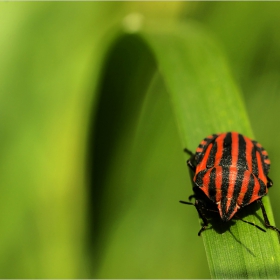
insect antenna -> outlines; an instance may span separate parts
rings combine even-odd
[[[195,204],[191,202],[183,201],[180,200],[179,202],[183,204],[191,205],[195,206]]]
[[[200,209],[205,210],[203,211],[208,211],[218,213],[218,210],[210,209],[206,208],[201,205],[200,204]],[[183,201],[180,200],[179,202],[183,204],[192,205],[196,207],[196,206],[195,204],[191,202]],[[195,195],[192,195],[188,198],[190,199],[195,198]]]
[[[183,151],[191,156],[194,156],[194,153],[186,148],[185,147]]]

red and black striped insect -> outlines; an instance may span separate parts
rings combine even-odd
[[[234,216],[243,221],[254,226],[263,231],[266,231],[255,224],[239,218],[236,214],[240,209],[256,201],[261,207],[264,219],[265,226],[274,230],[280,233],[279,229],[271,225],[269,221],[261,198],[267,194],[268,188],[272,186],[272,181],[268,176],[270,165],[270,161],[267,153],[263,147],[256,141],[250,139],[236,132],[227,132],[229,133],[212,134],[201,141],[194,155],[189,149],[183,150],[191,156],[187,163],[190,169],[194,172],[194,176],[193,180],[195,185],[193,188],[194,194],[189,197],[189,199],[195,198],[195,203],[180,201],[181,203],[194,205],[203,221],[203,225],[198,234],[199,235],[208,227],[208,221],[204,211],[210,211],[219,212],[220,219],[224,222],[231,220]]]

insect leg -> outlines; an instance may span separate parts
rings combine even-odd
[[[184,204],[196,206],[195,207],[200,217],[203,221],[203,223],[202,227],[198,233],[198,236],[200,236],[203,231],[208,227],[208,221],[205,215],[202,210],[203,209],[205,209],[203,205],[197,200],[196,199],[195,204],[194,204],[190,202],[183,201],[179,201],[179,202]]]
[[[267,179],[268,181],[267,186],[268,188],[273,186],[273,182],[267,175]]]
[[[194,198],[196,198],[196,196],[197,195],[193,194],[188,197],[189,201],[190,201]]]
[[[201,203],[200,204],[199,200],[196,200],[195,202],[195,206],[197,211],[199,215],[203,221],[203,223],[202,227],[198,233],[198,236],[200,236],[203,231],[208,227],[208,221],[203,211],[201,210],[204,209],[205,209]]]
[[[278,232],[278,234],[280,234],[280,230],[274,226],[271,225],[268,219],[264,206],[261,199],[257,200],[257,201],[259,204],[262,210],[263,215],[264,219],[265,226],[268,228],[270,228]]]
[[[194,160],[195,154],[194,154],[189,150],[186,148],[185,147],[184,152],[185,152],[191,156],[191,157],[187,162],[188,167],[194,172],[195,172],[196,168],[195,163],[194,165]]]
[[[187,162],[188,167],[194,172],[195,172],[196,168],[191,161],[191,160],[190,158]]]
[[[254,223],[244,220],[236,215],[235,216],[236,218],[244,222],[256,227],[260,230],[264,232],[266,232],[266,230],[265,230],[259,226]]]

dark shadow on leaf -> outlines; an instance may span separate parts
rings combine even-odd
[[[92,122],[89,129],[87,157],[87,164],[88,168],[87,172],[89,184],[88,199],[88,234],[87,238],[90,245],[87,250],[95,261],[93,270],[97,271],[101,259],[107,243],[108,235],[118,220],[123,210],[122,199],[123,191],[116,186],[108,185],[108,180],[111,164],[114,160],[119,145],[122,145],[122,138],[124,134],[129,138],[133,136],[135,126],[135,121],[139,115],[145,97],[145,93],[156,70],[156,62],[151,52],[141,38],[136,35],[124,35],[118,39],[107,53],[100,79],[98,91],[98,97],[94,105],[91,118]],[[133,197],[130,202],[133,203]]]
[[[244,248],[245,248],[246,251],[254,257],[256,257],[256,255],[247,247],[239,240],[237,239],[235,235],[230,231],[232,230],[229,230],[229,231],[231,235],[236,241],[237,242]]]

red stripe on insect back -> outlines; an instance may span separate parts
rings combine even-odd
[[[270,159],[268,157],[268,152],[267,154],[266,150],[262,150],[262,158],[264,159],[264,163],[267,165],[270,165]],[[269,167],[267,167],[268,169],[269,171]]]
[[[264,160],[265,164],[270,165],[270,160],[268,159],[266,159]]]
[[[198,172],[207,168],[206,167],[207,162],[211,149],[213,145],[211,142],[207,148],[205,152],[205,154],[202,160],[197,166],[196,170],[196,174],[200,173]]]
[[[202,153],[205,145],[207,144],[207,141],[206,140],[202,140],[196,150],[196,153]]]
[[[224,139],[226,136],[226,134],[222,134],[220,135],[216,138],[217,148],[217,152],[215,156],[215,161],[214,166],[218,166],[222,157],[223,153],[223,145]]]
[[[261,149],[262,147],[257,141],[256,146]]]
[[[216,176],[215,180],[216,190],[216,202],[220,202],[221,200],[222,194],[221,192],[223,172],[222,173],[222,168],[223,167],[219,166],[214,167],[216,168]]]
[[[251,173],[252,171],[252,154],[253,144],[251,140],[249,138],[245,137],[244,138],[244,139],[246,143],[246,158],[248,169]]]
[[[261,156],[258,150],[256,153],[257,160],[257,164],[258,166],[259,176],[257,177],[263,181],[266,186],[267,184],[267,178],[265,174],[264,173],[262,161]]]
[[[203,180],[203,186],[202,188],[204,193],[209,197],[209,188],[210,176],[210,172],[208,172],[204,175]]]
[[[243,206],[243,203],[244,197],[248,190],[249,180],[250,182],[250,177],[251,173],[249,171],[245,171],[244,173],[244,177],[243,177],[241,189],[237,199],[237,203],[239,206],[239,207]]]
[[[199,145],[196,150],[196,153],[200,153],[203,152],[204,147],[207,145],[208,141],[214,138],[214,137],[213,135],[209,135],[209,136],[202,140],[199,144]]]
[[[208,143],[207,142],[206,140],[202,140],[200,143],[200,145],[204,146]]]
[[[231,202],[231,198],[233,197],[237,175],[238,170],[237,170],[236,166],[230,166],[229,169],[229,183],[227,195],[228,200],[227,201],[227,213],[229,208]]]

